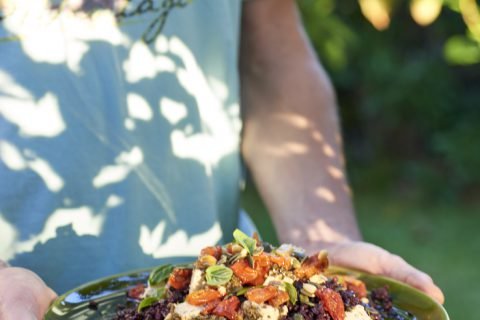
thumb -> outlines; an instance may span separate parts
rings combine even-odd
[[[35,273],[28,270],[20,268],[5,268],[0,271],[0,319],[5,320],[21,320],[42,319],[50,304],[55,299],[56,295]]]

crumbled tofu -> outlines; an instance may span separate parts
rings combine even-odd
[[[309,281],[313,283],[318,285],[322,284],[328,280],[328,278],[323,275],[319,274],[315,274],[309,278]]]
[[[157,296],[157,291],[159,291],[155,288],[151,288],[153,287],[148,286],[145,290],[142,296],[140,297],[143,299],[147,297],[156,296]]]
[[[315,285],[308,283],[304,283],[302,289],[301,288],[301,293],[309,297],[314,297],[316,292],[317,288]]]
[[[279,274],[278,274],[274,276],[267,276],[263,284],[265,286],[278,284],[282,282],[282,278],[284,278]]]
[[[294,251],[294,246],[291,244],[283,244],[278,247],[275,252],[282,255],[291,255]]]
[[[242,305],[242,309],[244,313],[244,319],[267,320],[278,320],[280,317],[280,310],[269,305],[263,304],[258,304],[254,302],[249,301],[245,301]]]
[[[276,253],[289,256],[293,254],[294,253],[300,255],[305,255],[305,250],[302,248],[295,246],[291,244],[283,244],[275,250]]]
[[[225,296],[227,292],[226,288],[223,286],[219,286],[217,289],[219,293],[223,296]]]
[[[280,312],[280,318],[282,318],[286,317],[288,313],[288,310],[287,305],[286,307],[285,305],[281,307]]]
[[[345,315],[345,320],[371,320],[371,319],[368,315],[363,306],[359,305],[357,305],[351,310],[346,312]]]
[[[285,276],[283,279],[283,281],[287,283],[292,284],[294,283],[294,281],[291,277]]]
[[[201,289],[205,286],[204,273],[202,270],[198,269],[194,269],[192,272],[192,275],[190,284],[189,288],[189,292],[192,292],[197,291]]]
[[[203,306],[195,306],[190,304],[186,302],[185,302],[175,305],[174,304],[173,314],[173,318],[176,319],[186,320],[190,320],[200,315],[201,311],[203,310]]]

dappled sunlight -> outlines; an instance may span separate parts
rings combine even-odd
[[[25,148],[22,153],[16,146],[6,141],[0,140],[0,158],[8,168],[15,171],[19,171],[29,169],[36,173],[43,181],[48,189],[53,192],[58,192],[64,187],[64,181],[54,170],[46,160],[39,157],[31,150]]]
[[[4,219],[0,211],[0,230],[3,230],[0,233],[0,255],[5,262],[11,259],[15,256],[15,242],[18,238],[18,234],[16,228]]]
[[[335,203],[336,201],[336,197],[334,193],[328,188],[324,187],[318,187],[315,191],[316,196],[317,196],[328,203]]]
[[[323,142],[324,140],[323,136],[318,130],[314,130],[312,133],[312,137],[315,141],[319,142]]]
[[[309,151],[308,146],[305,144],[294,142],[287,142],[284,144],[284,148],[288,154],[297,154],[295,155],[305,154]]]
[[[207,80],[210,88],[217,98],[221,101],[225,101],[228,99],[229,93],[228,87],[223,82],[216,78],[211,76],[207,76]]]
[[[61,114],[57,97],[52,92],[48,92],[37,101],[27,89],[18,84],[7,74],[0,70],[0,113],[4,118],[18,127],[21,135],[32,137],[54,137],[62,133],[65,129],[65,123]],[[38,121],[31,121],[32,117]]]
[[[176,129],[172,131],[171,138],[173,152],[177,157],[184,158],[192,158],[206,164],[206,172],[211,174],[211,167],[217,164],[219,160],[236,149],[239,143],[238,132],[230,126],[227,117],[222,108],[223,102],[221,97],[225,97],[229,95],[227,88],[222,88],[223,92],[220,97],[216,95],[214,91],[210,86],[206,76],[202,71],[191,50],[178,37],[172,37],[169,42],[169,49],[171,53],[179,57],[183,63],[184,67],[178,67],[176,73],[179,82],[186,91],[193,96],[196,101],[202,119],[203,119],[204,132],[191,135],[182,130]]]
[[[280,113],[282,114],[277,114],[273,117],[277,118],[282,121],[293,127],[300,129],[306,129],[310,127],[310,121],[305,117],[301,115],[294,113]]]
[[[101,188],[111,184],[122,182],[134,168],[142,163],[144,159],[143,153],[139,146],[135,146],[128,152],[122,152],[115,160],[116,164],[112,165],[108,165],[101,168],[98,174],[93,178],[92,185],[96,188]]]
[[[50,1],[44,0],[31,1],[25,0],[16,2],[13,9],[5,14],[9,18],[4,21],[5,27],[11,32],[12,36],[21,39],[21,44],[26,54],[34,61],[55,64],[66,64],[72,72],[81,73],[80,62],[88,50],[88,41],[99,40],[118,45],[128,43],[128,38],[122,34],[117,25],[114,13],[110,10],[98,10],[90,16],[71,11],[66,7],[59,11],[50,9]],[[6,7],[9,8],[10,1],[6,1]]]
[[[57,230],[66,226],[70,226],[77,236],[93,236],[97,237],[101,234],[108,211],[122,204],[124,199],[112,194],[107,200],[103,208],[100,212],[96,213],[89,207],[85,206],[74,208],[60,208],[51,213],[45,223],[41,232],[35,235],[31,235],[27,240],[20,240],[18,236],[18,232],[14,226],[7,221],[0,215],[0,229],[3,231],[0,234],[0,254],[2,257],[7,256],[7,260],[11,259],[16,255],[33,251],[37,245],[44,244],[57,237]]]
[[[46,93],[45,96],[36,101],[28,99],[20,101],[16,98],[5,96],[0,96],[0,114],[12,123],[16,124],[19,128],[22,135],[33,137],[54,137],[62,133],[65,129],[65,124],[60,112],[57,98],[51,93]],[[31,121],[32,117],[38,121]]]
[[[345,241],[345,235],[340,233],[330,226],[323,220],[317,219],[308,225],[306,232],[309,240],[313,242],[318,241],[329,241],[333,242],[338,241]],[[301,231],[304,232],[306,231]]]
[[[164,241],[165,236],[164,236],[166,225],[164,221],[161,221],[156,227],[151,230],[145,225],[141,225],[139,244],[145,254],[150,255],[155,258],[186,256],[196,256],[205,247],[220,241],[222,237],[222,231],[218,222],[213,225],[209,230],[199,234],[189,235],[183,230],[178,230],[175,232]]]
[[[336,154],[332,146],[327,143],[325,143],[322,148],[324,155],[330,158],[334,158],[336,155]]]
[[[25,170],[27,167],[27,162],[24,158],[20,151],[14,145],[9,143],[5,141],[0,140],[0,158],[7,167],[11,170],[19,171],[20,170]]]
[[[162,97],[160,101],[159,106],[161,114],[168,120],[170,124],[175,125],[183,119],[187,117],[188,113],[187,106],[183,103],[166,97]]]
[[[0,139],[0,174],[15,182],[10,190],[3,190],[8,200],[0,205],[0,257],[20,265],[39,263],[33,267],[41,271],[48,269],[48,257],[59,249],[79,248],[79,254],[94,258],[91,263],[103,267],[96,259],[97,249],[87,253],[89,246],[108,247],[108,256],[126,252],[136,258],[126,262],[132,268],[169,256],[195,256],[203,247],[221,242],[225,210],[234,212],[234,199],[224,199],[223,194],[233,195],[238,185],[224,185],[223,174],[240,175],[239,136],[241,128],[236,66],[219,63],[224,49],[232,50],[238,33],[234,30],[208,42],[208,48],[190,33],[169,30],[157,36],[171,10],[181,7],[166,0],[159,1],[145,13],[140,1],[123,1],[128,7],[107,10],[106,6],[120,1],[57,1],[50,9],[51,1],[21,0],[18,8],[8,10],[9,1],[0,2],[0,42],[5,45],[5,55],[13,59],[0,61],[0,127],[5,136]],[[196,5],[216,19],[201,22],[213,30],[226,19],[221,12],[211,12],[208,5]],[[176,24],[191,23],[192,11],[186,10],[185,16],[175,15]],[[190,221],[192,207],[202,215],[202,219]],[[61,264],[77,263],[59,256]],[[288,146],[294,152],[301,153],[301,146]],[[24,228],[23,217],[31,219],[31,224]],[[213,50],[220,56],[210,57],[207,53]],[[118,269],[119,261],[110,264]],[[147,45],[142,39],[150,37]],[[117,239],[119,232],[126,235]]]
[[[280,157],[286,157],[296,155],[304,155],[308,153],[309,149],[307,145],[302,143],[294,142],[286,142],[284,143],[283,143],[278,146],[266,146],[265,149],[266,153],[267,153],[273,156]]]
[[[340,168],[330,165],[328,165],[326,169],[327,169],[327,171],[330,175],[333,178],[338,180],[342,180],[345,178],[343,172]]]
[[[145,121],[150,121],[153,117],[153,112],[150,106],[146,100],[141,95],[134,93],[127,93],[127,105],[129,116],[134,119]]]
[[[166,56],[154,54],[148,45],[140,41],[136,41],[133,45],[128,58],[123,64],[123,68],[128,82],[132,83],[136,83],[144,79],[152,79],[160,73],[163,72],[167,72],[171,73],[175,71],[176,67],[175,62],[170,58]]]
[[[64,186],[64,182],[61,176],[55,172],[51,166],[46,160],[41,158],[36,155],[33,151],[27,149],[23,151],[27,161],[27,166],[41,177],[45,184],[48,189],[53,192],[59,192]]]

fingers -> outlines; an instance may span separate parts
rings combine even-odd
[[[400,257],[387,252],[387,254],[383,256],[381,265],[383,270],[382,274],[406,283],[426,293],[442,304],[444,303],[444,296],[442,292],[434,283],[431,277],[425,273],[413,267]]]
[[[431,277],[419,270],[413,267],[400,257],[392,254],[385,250],[372,244],[361,242],[351,242],[333,245],[329,248],[331,264],[362,270],[374,274],[387,276],[408,284],[426,293],[440,303],[444,303],[444,296],[442,292],[434,283]]]
[[[56,298],[56,294],[35,274],[28,270],[20,268],[6,268],[0,270],[0,319],[5,320],[13,320],[24,319],[28,320],[35,319],[42,319],[52,301]]]

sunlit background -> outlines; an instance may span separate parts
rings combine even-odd
[[[299,0],[306,27],[322,62],[329,72],[336,87],[342,119],[349,176],[354,192],[357,212],[365,239],[389,249],[430,274],[444,291],[446,296],[446,307],[452,319],[478,319],[476,308],[480,300],[478,285],[480,278],[480,166],[480,10],[476,0],[370,0],[348,1],[320,0]],[[250,183],[245,194],[245,206],[251,213],[268,240],[276,241],[270,225],[264,222],[264,211]]]

